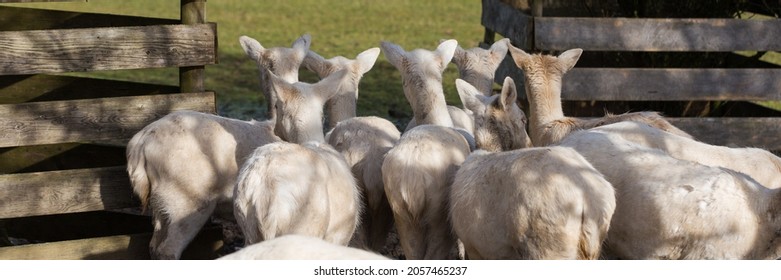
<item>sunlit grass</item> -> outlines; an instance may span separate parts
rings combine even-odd
[[[218,110],[221,114],[237,118],[262,117],[262,98],[259,89],[257,69],[253,62],[247,59],[238,43],[239,36],[246,35],[257,39],[264,47],[289,46],[296,38],[305,33],[311,34],[313,39],[311,49],[326,57],[341,55],[350,58],[367,49],[377,47],[382,40],[392,41],[408,50],[418,48],[435,49],[441,39],[456,39],[463,48],[475,47],[483,36],[483,28],[480,24],[481,3],[473,0],[392,0],[384,1],[362,0],[347,1],[339,0],[292,0],[286,1],[221,0],[206,2],[206,21],[217,22],[219,41],[219,64],[206,67],[206,86],[217,93]],[[411,116],[411,110],[403,94],[398,72],[381,54],[377,63],[361,82],[358,114],[392,118],[389,111],[396,117]],[[16,5],[28,7],[171,18],[179,18],[179,1],[147,0],[90,0],[88,2],[43,3]],[[177,85],[178,81],[177,69],[154,69],[152,70],[106,71],[87,75],[116,79]],[[452,62],[446,71],[444,79],[446,98],[450,104],[460,104],[454,84],[458,74]],[[302,69],[302,80],[312,80],[314,76]]]
[[[260,118],[264,107],[260,105],[263,101],[259,90],[256,65],[246,58],[238,43],[238,36],[247,35],[257,39],[266,47],[289,46],[300,34],[309,33],[313,36],[312,49],[325,57],[342,56],[353,58],[362,51],[379,45],[382,40],[394,42],[409,50],[417,48],[434,49],[441,39],[456,39],[463,48],[475,47],[483,36],[483,28],[480,24],[481,3],[474,0],[390,0],[386,1],[358,0],[349,1],[339,0],[217,0],[206,2],[206,20],[218,23],[219,49],[219,64],[207,66],[207,87],[217,93],[218,110],[221,114],[238,118]],[[376,65],[362,80],[358,109],[358,115],[373,115],[393,119],[411,116],[411,110],[402,92],[398,71],[381,54]],[[22,4],[13,4],[19,6],[168,18],[179,18],[179,1],[153,0],[90,0],[86,2],[65,2]],[[105,71],[86,75],[125,80],[176,85],[178,81],[178,70],[168,69]],[[444,82],[446,97],[449,104],[460,104],[453,83],[458,74],[452,62],[445,73]],[[781,54],[769,51],[760,60],[781,65]],[[302,69],[302,81],[314,81],[314,75]],[[781,109],[781,102],[760,102],[772,108]]]

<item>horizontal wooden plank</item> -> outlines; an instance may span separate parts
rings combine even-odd
[[[0,227],[4,228],[8,236],[16,240],[17,245],[62,241],[132,234],[146,233],[154,231],[150,215],[140,215],[140,208],[124,208],[126,209],[103,211],[96,211],[62,214],[4,219],[0,222]],[[206,226],[212,226],[208,222]]]
[[[9,260],[140,260],[149,259],[149,243],[152,234],[146,233],[141,234],[123,235],[64,241],[5,247],[0,247],[0,259]],[[182,259],[214,259],[218,257],[218,251],[222,245],[222,236],[219,228],[210,228],[201,231],[182,254]]]
[[[518,99],[525,99],[525,92],[524,83],[525,79],[523,73],[517,66],[514,61],[512,56],[508,53],[500,64],[496,71],[495,75],[494,80],[497,84],[502,85],[506,77],[509,77],[513,79],[517,86],[516,88],[518,95]],[[566,81],[567,77],[563,79]]]
[[[123,259],[127,260],[140,259],[149,259],[148,247],[148,243],[151,238],[150,234],[138,234],[134,235],[126,235],[94,238],[56,242],[42,243],[0,248],[0,259],[11,260],[69,260],[92,259]]]
[[[681,69],[647,68],[579,68],[575,67],[563,77],[562,100],[628,101],[726,101],[731,100],[754,101],[770,101],[781,100],[781,69]],[[506,61],[501,64],[496,76],[497,81],[509,75],[517,82],[523,83],[523,74],[514,63]],[[519,98],[525,99],[524,88],[519,86]]]
[[[781,69],[677,69],[607,68],[575,68],[563,78],[562,98],[573,100],[636,100],[641,101],[710,100],[737,100],[758,101],[781,100]]]
[[[781,117],[702,117],[682,118],[668,117],[667,119],[674,125],[693,136],[697,140],[708,144],[732,147],[754,147],[761,148],[772,151],[781,152],[781,141],[779,141],[779,135],[781,135]]]
[[[481,22],[484,27],[500,34],[505,37],[510,39],[515,46],[527,50],[533,48],[533,18],[516,9],[509,5],[498,0],[482,0],[482,9]]]
[[[149,123],[172,112],[180,110],[191,110],[214,113],[215,99],[213,91],[204,93],[190,93],[124,97],[62,101],[40,102],[0,105],[0,138],[0,147],[5,147],[78,142],[98,142],[106,140],[120,140],[126,142],[138,131]]]
[[[217,54],[216,24],[199,24],[197,25],[160,25],[137,27],[121,27],[20,31],[12,31],[0,32],[0,75],[53,73],[127,69],[193,66],[216,64]]]
[[[131,189],[125,166],[68,170],[0,175],[0,219],[64,213],[70,213],[124,208],[138,206]]]
[[[180,23],[179,19],[167,19],[133,16],[110,14],[87,13],[44,9],[7,6],[0,6],[0,25],[3,31],[16,31],[33,30],[56,29],[86,28],[105,27],[135,26],[150,25],[167,25]]]
[[[781,118],[669,118],[671,123],[683,130],[689,133],[697,139],[706,143],[734,147],[756,147],[774,151],[781,151],[781,141],[779,141],[779,135],[781,135]]]
[[[575,18],[553,17],[536,17],[534,21],[534,40],[536,48],[544,50],[564,50],[576,48],[593,51],[687,51],[722,52],[748,50],[764,51],[781,50],[781,29],[781,20],[703,19],[661,19],[639,18]]]
[[[67,143],[63,144],[40,145],[0,148],[0,174],[4,174],[30,172],[38,172],[71,169],[75,169],[122,165],[126,163],[125,146],[94,145],[86,144]]]
[[[16,103],[50,101],[112,97],[143,95],[174,93],[180,92],[178,86],[161,85],[144,83],[66,76],[37,74],[39,75],[22,75],[0,76],[0,104],[12,104]]]
[[[689,69],[696,68],[781,68],[781,53],[775,52],[758,52],[752,51],[730,52],[711,52],[707,53],[701,52],[617,52],[587,51],[582,53],[577,63],[577,67],[586,68],[592,67],[601,68],[685,68]],[[779,60],[779,63],[772,63]]]
[[[81,145],[82,144],[70,143],[65,144],[51,145],[43,145],[16,147],[4,148],[0,148],[0,174],[7,174],[21,172],[25,169],[45,161],[48,159],[67,152]]]

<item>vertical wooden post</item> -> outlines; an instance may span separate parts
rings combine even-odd
[[[531,10],[532,16],[537,17],[542,17],[543,15],[543,0],[531,0]]]
[[[538,17],[542,17],[543,15],[543,0],[531,0],[531,13],[533,17],[533,19]],[[533,20],[532,23],[531,43],[532,47],[532,51],[539,51],[539,50],[536,44],[536,29],[535,24],[536,20]]]
[[[490,47],[495,41],[495,32],[492,30],[486,27],[485,29],[484,27],[484,36],[483,41],[479,43],[479,47],[486,49],[490,48]],[[481,20],[485,13],[485,9],[487,5],[488,0],[483,0],[481,1],[482,11]]]
[[[204,92],[205,68],[204,66],[193,66],[191,67],[183,67],[179,68],[180,91],[185,93],[190,92]],[[184,24],[198,24],[205,23],[205,4],[206,0],[181,0],[181,9],[180,7],[181,21]]]
[[[485,30],[483,42],[486,45],[490,47],[495,41],[495,32],[489,29],[490,28],[485,28]]]

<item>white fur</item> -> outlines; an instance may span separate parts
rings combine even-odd
[[[493,92],[492,88],[494,83],[495,72],[507,53],[507,45],[510,40],[505,38],[496,42],[487,50],[480,48],[473,48],[465,50],[459,46],[456,49],[452,60],[459,70],[460,78],[475,87],[480,94],[490,96]],[[473,114],[466,105],[462,103],[464,107],[463,109],[453,106],[448,106],[448,112],[452,120],[455,127],[462,128],[471,134],[475,134],[473,122],[474,117]],[[416,125],[413,119],[408,125],[408,129]]]
[[[284,139],[294,143],[278,143],[257,148],[242,166],[234,192],[234,215],[245,236],[245,244],[251,244],[286,234],[295,233],[319,237],[337,244],[346,244],[351,238],[358,223],[359,214],[362,208],[359,194],[354,178],[342,155],[324,143],[322,116],[325,101],[336,95],[349,80],[347,68],[331,74],[314,85],[300,82],[290,84],[270,73],[272,89],[277,97],[277,133]]]
[[[267,107],[267,115],[268,119],[274,119],[276,116],[276,111],[274,107],[276,103],[276,97],[272,93],[269,78],[266,72],[270,71],[289,83],[298,82],[298,76],[299,68],[311,44],[311,36],[308,34],[304,34],[293,43],[291,48],[278,47],[270,48],[265,48],[256,40],[247,36],[241,36],[239,40],[240,44],[246,55],[256,63],[259,70],[260,87],[264,95]]]
[[[242,167],[234,193],[234,213],[245,237],[245,244],[249,245],[287,234],[298,234],[321,238],[334,244],[347,245],[351,238],[359,221],[359,214],[362,208],[358,189],[350,170],[342,155],[326,144],[309,142],[302,145],[283,142],[278,142],[257,148]]]
[[[152,213],[154,231],[149,250],[153,258],[178,259],[185,248],[216,208],[229,220],[233,217],[231,204],[238,171],[250,153],[256,148],[272,142],[283,140],[299,143],[310,141],[323,141],[322,128],[322,107],[326,100],[336,94],[340,86],[345,82],[346,71],[340,71],[313,85],[298,82],[291,84],[278,77],[273,73],[267,72],[270,86],[278,98],[279,117],[275,121],[249,122],[194,112],[176,112],[150,124],[132,137],[127,147],[128,171],[134,191],[144,206],[148,205]]]
[[[708,144],[662,131],[642,123],[632,122],[623,122],[594,128],[594,130],[619,135],[629,141],[652,148],[659,149],[678,159],[687,160],[710,166],[723,167],[745,174],[764,186],[775,189],[781,188],[781,159],[770,152],[756,148],[733,148]]]
[[[781,189],[768,189],[745,175],[726,169],[702,165],[694,162],[676,159],[659,150],[646,147],[626,140],[619,135],[596,130],[586,130],[573,133],[562,141],[560,145],[574,148],[580,153],[612,183],[616,190],[616,206],[604,250],[608,256],[625,259],[775,259],[781,256]]]
[[[238,169],[254,148],[281,140],[273,134],[274,123],[270,121],[261,122],[236,120],[192,111],[180,111],[168,115],[148,125],[132,137],[127,146],[128,172],[134,192],[140,199],[143,207],[151,210],[154,230],[150,248],[150,252],[153,258],[166,259],[178,259],[187,245],[197,233],[215,209],[223,216],[232,219],[231,201]]]
[[[307,55],[302,64],[309,70],[314,72],[322,79],[337,71],[344,69],[348,69],[350,79],[350,83],[343,86],[340,93],[327,101],[326,108],[329,128],[334,128],[338,122],[351,118],[356,116],[356,104],[359,93],[358,89],[360,81],[364,74],[373,67],[380,52],[380,48],[371,48],[357,55],[354,60],[339,56],[330,59],[326,59],[311,50],[307,52]]]
[[[373,253],[358,249],[341,246],[326,242],[321,239],[308,236],[298,235],[286,235],[246,247],[238,251],[222,257],[218,260],[389,260],[386,257]]]
[[[643,122],[663,130],[686,137],[692,137],[671,124],[656,112],[640,112],[617,115],[608,114],[604,117],[585,120],[564,116],[561,104],[561,95],[562,79],[565,74],[574,67],[582,53],[582,49],[572,49],[564,52],[557,56],[538,54],[532,56],[508,43],[508,47],[515,63],[524,72],[526,93],[530,106],[530,122],[529,129],[532,142],[535,146],[545,146],[557,143],[567,135],[574,131],[627,120]]]
[[[382,174],[385,191],[392,209],[402,248],[407,259],[457,259],[456,239],[452,232],[447,216],[449,190],[455,173],[470,151],[469,144],[462,134],[452,128],[435,125],[420,125],[404,133],[396,146],[388,152],[382,166]]]
[[[571,148],[557,147],[544,147],[493,153],[478,151],[468,157],[456,174],[450,197],[450,216],[455,233],[463,244],[468,258],[473,259],[597,259],[600,255],[601,245],[606,236],[615,207],[615,196],[613,188],[591,164]]]
[[[381,46],[386,57],[400,72],[403,80],[405,96],[411,105],[415,116],[396,146],[388,152],[382,166],[382,173],[385,191],[392,209],[396,226],[403,251],[408,259],[457,259],[456,237],[451,232],[446,213],[449,188],[456,170],[471,151],[472,132],[453,129],[453,122],[444,99],[442,87],[442,73],[454,54],[457,44],[456,40],[446,40],[439,45],[435,51],[418,49],[407,52],[399,46],[388,42],[382,42]],[[467,123],[472,124],[471,118],[467,118]]]
[[[488,49],[483,49],[478,47],[465,50],[459,46],[456,50],[452,61],[456,65],[459,70],[460,78],[472,85],[482,94],[489,96],[492,95],[495,73],[497,69],[506,56],[508,51],[508,46],[510,42],[507,37],[497,41]]]
[[[450,115],[448,107],[445,100],[442,84],[442,75],[448,64],[452,59],[458,42],[454,40],[446,40],[439,45],[435,51],[416,49],[408,52],[398,45],[388,42],[382,42],[381,47],[388,61],[398,69],[402,77],[405,97],[411,105],[414,116],[414,123],[408,124],[406,131],[418,125],[431,124],[453,127],[453,120]]]
[[[473,123],[474,119],[471,111],[454,106],[451,105],[447,105],[447,111],[453,123],[453,127],[461,129],[466,132],[470,134],[474,134],[474,125]],[[405,128],[405,132],[413,128],[418,125],[414,118],[410,120]]]
[[[393,227],[393,216],[386,196],[382,179],[381,168],[383,160],[386,154],[398,141],[400,137],[400,132],[392,123],[384,119],[376,117],[356,117],[339,122],[326,137],[329,144],[342,153],[351,169],[363,196],[366,208],[361,218],[361,222],[355,234],[355,246],[372,250],[379,251],[385,246],[388,235]]]
[[[471,154],[457,172],[450,194],[450,218],[454,230],[470,259],[594,259],[598,257],[615,207],[614,189],[585,159],[572,149],[559,147],[519,149],[530,147],[531,143],[525,129],[525,116],[515,103],[516,91],[514,81],[508,77],[504,81],[501,94],[486,96],[464,80],[458,79],[456,85],[464,105],[474,113],[477,145],[481,150]]]
[[[343,69],[334,73],[314,84],[299,82],[291,84],[271,73],[269,75],[273,92],[277,100],[276,109],[278,110],[277,114],[275,132],[281,138],[286,141],[296,143],[302,143],[312,141],[324,143],[323,126],[323,107],[326,101],[340,93],[342,88],[349,84],[351,80],[347,70]]]
[[[512,78],[506,77],[503,83],[501,93],[491,96],[486,96],[471,84],[461,79],[456,79],[456,87],[462,102],[466,108],[473,112],[474,130],[474,136],[477,148],[493,152],[531,147],[532,143],[526,131],[526,116],[516,103],[517,95],[516,87]]]

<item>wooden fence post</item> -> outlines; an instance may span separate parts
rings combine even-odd
[[[205,90],[204,82],[205,78],[205,66],[194,66],[192,67],[183,67],[179,68],[180,87],[180,91],[184,93],[197,92],[204,92]],[[201,24],[206,22],[205,17],[205,4],[206,0],[181,0],[181,6],[180,10],[181,16],[181,22],[184,24]]]
[[[542,17],[543,15],[543,0],[532,0],[531,7],[531,15],[534,17]]]
[[[543,16],[543,0],[531,0],[531,14],[534,19],[538,18]],[[537,30],[535,25],[533,24],[537,21],[533,19],[532,24],[532,29],[533,31],[531,36],[532,46],[532,52],[536,52],[540,51],[536,39],[536,34]]]

